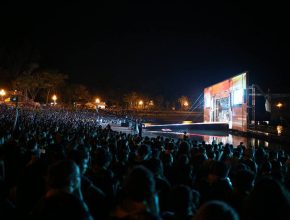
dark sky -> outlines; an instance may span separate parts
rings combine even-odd
[[[247,3],[232,5],[228,3],[210,4],[206,5],[191,3],[162,4],[157,1],[141,4],[128,4],[123,1],[97,1],[90,5],[81,1],[74,3],[61,4],[43,3],[31,5],[21,5],[17,4],[1,6],[0,21],[1,28],[0,35],[0,63],[7,65],[7,56],[12,57],[15,52],[19,56],[28,56],[24,51],[33,51],[27,59],[35,59],[44,67],[58,70],[69,75],[72,82],[82,83],[94,88],[124,92],[129,91],[138,91],[153,95],[162,94],[166,96],[177,97],[181,95],[196,96],[203,92],[203,88],[245,71],[249,71],[251,82],[258,84],[266,91],[269,87],[273,92],[290,92],[289,81],[285,80],[290,73],[290,52],[289,15],[286,5],[274,5],[270,3],[255,5]]]

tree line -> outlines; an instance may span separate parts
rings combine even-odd
[[[87,102],[93,102],[96,97],[85,85],[69,83],[69,75],[55,70],[42,69],[38,63],[32,63],[21,73],[16,75],[10,82],[11,89],[19,91],[25,99],[47,104],[50,102],[53,94],[57,94],[60,98],[61,102],[67,104],[72,104],[76,102],[86,103]],[[176,100],[172,101],[166,100],[163,95],[158,95],[153,97],[145,94],[138,93],[133,91],[125,94],[118,94],[108,97],[104,97],[101,99],[111,106],[118,108],[135,109],[174,109],[189,110],[190,102],[188,97],[182,96]]]

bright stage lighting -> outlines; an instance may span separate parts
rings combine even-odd
[[[244,96],[243,92],[244,93],[243,89],[239,89],[233,92],[233,104],[235,105],[242,104],[243,102]]]
[[[243,73],[213,85],[204,89],[204,122],[221,122],[228,123],[230,129],[242,131],[247,131],[247,106],[248,104],[247,97],[245,92],[247,88],[247,73]]]

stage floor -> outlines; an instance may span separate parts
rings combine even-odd
[[[209,122],[211,123],[205,122],[201,122],[203,123],[191,123],[173,124],[169,124],[155,125],[145,124],[145,129],[150,130],[170,131],[171,130],[185,131],[192,130],[198,130],[217,131],[229,131],[229,127],[228,123],[220,122]]]

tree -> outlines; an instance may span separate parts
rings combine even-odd
[[[158,95],[157,97],[156,95],[155,101],[156,99],[156,103],[155,104],[157,109],[159,109],[159,110],[164,108],[164,96],[160,95]]]
[[[170,101],[166,100],[165,102],[165,106],[166,110],[170,109],[170,105],[171,105]]]
[[[11,77],[14,77],[10,75],[8,69],[4,68],[0,66],[0,87],[11,87],[11,85],[10,84],[13,78]]]
[[[26,100],[29,98],[30,98],[34,101],[36,97],[41,88],[42,82],[39,72],[37,71],[39,67],[39,66],[37,63],[33,63],[28,66],[28,67],[24,72],[17,77],[15,81],[13,81],[13,84],[15,88],[23,92]]]
[[[61,93],[62,99],[65,103],[69,104],[73,104],[73,102],[89,102],[87,101],[91,100],[91,95],[89,91],[86,86],[78,84],[66,84],[62,87],[61,88]]]
[[[46,102],[47,104],[48,100],[50,94],[52,90],[56,90],[57,86],[58,86],[64,82],[64,80],[68,78],[68,76],[67,75],[55,72],[56,71],[41,70],[38,65],[34,63],[29,66],[29,68],[17,77],[13,84],[17,89],[23,91],[25,98],[30,98],[33,100],[35,100],[38,94],[41,90],[45,90],[46,92]]]
[[[86,86],[79,84],[75,85],[73,85],[73,91],[72,89],[73,93],[71,94],[72,96],[72,100],[75,101],[79,101],[88,102],[91,98],[90,92],[89,91]]]
[[[128,94],[126,94],[124,95],[124,99],[123,99],[125,103],[127,103],[129,108],[136,108],[138,104],[138,96],[136,92],[132,92]]]
[[[57,90],[56,89],[59,85],[63,84],[66,79],[68,79],[68,76],[64,74],[55,72],[43,71],[41,74],[41,75],[43,82],[43,87],[46,91],[46,103],[47,105],[48,101],[50,95],[53,90]]]
[[[178,100],[179,103],[182,110],[188,110],[189,108],[189,101],[188,97],[184,96],[181,96]]]

